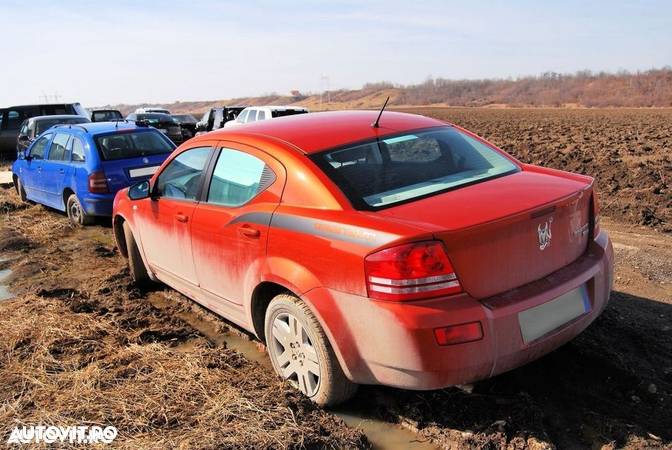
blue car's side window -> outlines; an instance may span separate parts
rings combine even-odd
[[[57,133],[53,141],[48,154],[48,160],[55,161],[65,161],[67,155],[66,151],[66,147],[70,138],[69,134],[61,133]],[[69,160],[69,156],[67,159]]]
[[[53,135],[49,134],[42,137],[35,142],[30,151],[30,157],[35,160],[40,160],[44,159],[45,152],[48,144],[52,136]]]
[[[77,137],[73,137],[70,142],[71,158],[72,162],[83,162],[86,160],[85,155],[84,146],[81,140]]]

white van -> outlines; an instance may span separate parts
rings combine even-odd
[[[224,126],[225,128],[229,128],[242,125],[247,123],[292,115],[308,113],[308,109],[303,107],[289,106],[253,106],[245,108],[237,117],[236,120],[226,122]]]
[[[137,108],[135,111],[136,114],[157,113],[168,114],[168,115],[172,114],[166,109],[157,107],[146,107],[142,108]]]

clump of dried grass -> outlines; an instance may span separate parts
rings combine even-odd
[[[49,242],[71,232],[73,228],[65,216],[55,211],[49,211],[44,207],[36,205],[27,207],[22,206],[28,204],[21,204],[12,215],[12,225],[15,230],[20,230],[22,234],[29,236],[40,242]]]

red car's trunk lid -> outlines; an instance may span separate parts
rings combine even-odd
[[[421,222],[446,244],[452,264],[465,291],[475,298],[486,298],[539,279],[573,262],[586,250],[588,241],[591,188],[590,180],[573,179],[542,173],[525,171],[384,210],[377,213],[405,221]]]

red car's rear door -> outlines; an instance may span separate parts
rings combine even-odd
[[[268,230],[272,213],[279,204],[285,180],[284,167],[276,160],[264,152],[238,143],[222,142],[214,169],[207,181],[206,191],[202,202],[196,207],[192,222],[192,245],[196,274],[201,288],[233,303],[241,305],[259,281],[260,268],[265,259]]]

